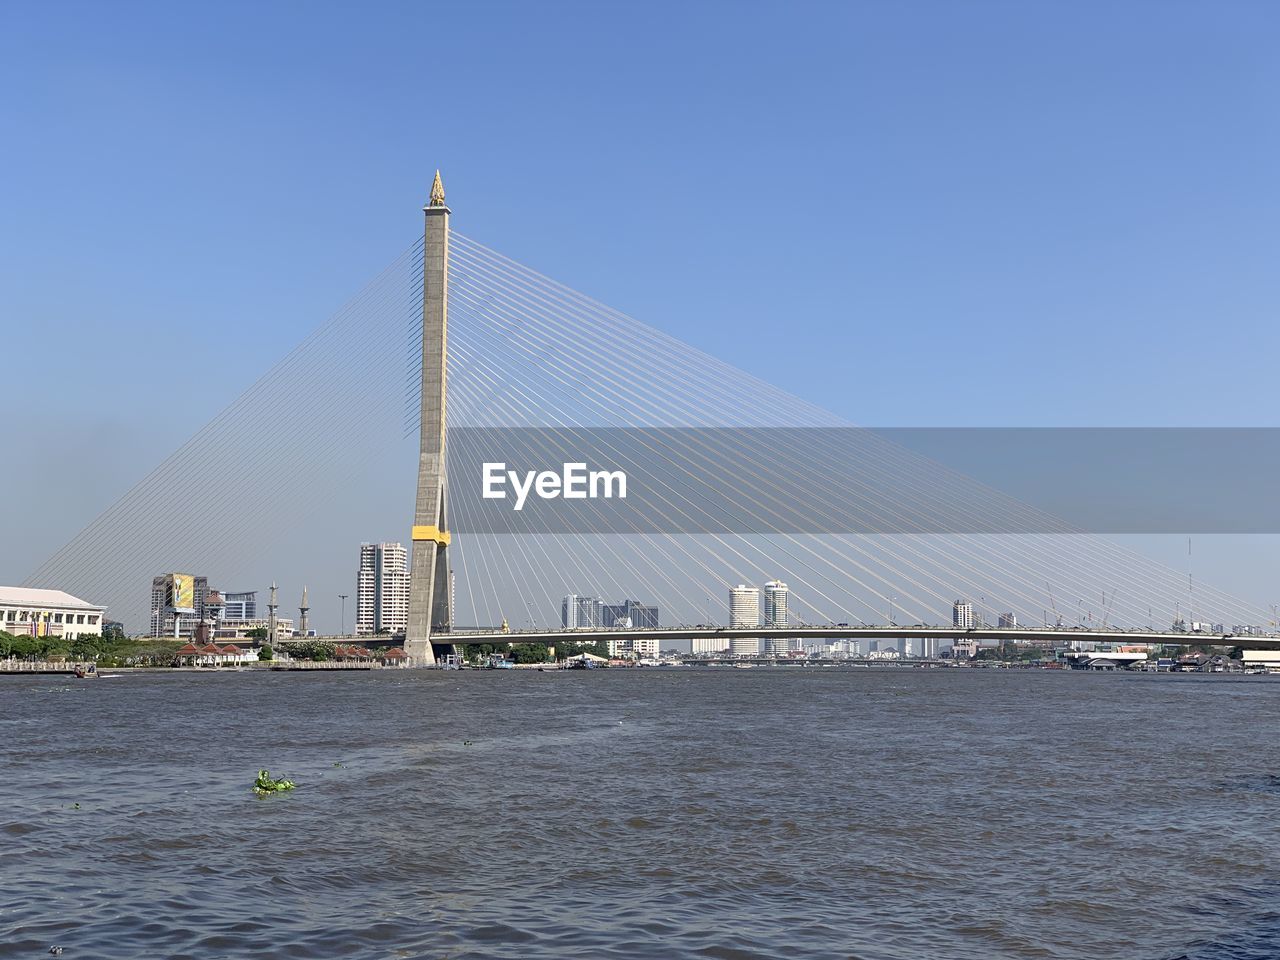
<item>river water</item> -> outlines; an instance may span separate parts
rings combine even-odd
[[[1257,678],[961,670],[678,669],[565,672],[138,673],[118,678],[0,677],[0,957],[37,957],[59,944],[66,958],[699,958],[973,958],[1170,958],[1256,960],[1280,956],[1280,681]],[[298,781],[296,791],[258,799],[249,789],[260,766]]]

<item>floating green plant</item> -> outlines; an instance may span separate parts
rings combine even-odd
[[[260,795],[265,795],[294,789],[296,785],[293,781],[283,778],[271,778],[268,770],[263,769],[259,771],[253,787],[253,793]]]

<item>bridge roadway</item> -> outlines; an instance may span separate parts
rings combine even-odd
[[[1045,641],[1051,644],[1067,644],[1073,642],[1094,642],[1118,644],[1158,643],[1167,644],[1214,644],[1259,649],[1280,649],[1280,635],[1256,636],[1208,633],[1190,633],[1112,629],[1108,630],[1057,628],[986,628],[966,629],[938,626],[805,626],[779,628],[678,627],[645,629],[640,628],[528,630],[506,632],[471,628],[432,637],[433,645],[440,646],[503,642],[552,644],[565,641],[593,643],[599,641],[652,638],[657,640],[734,639],[891,639],[930,638],[956,640],[1000,641],[1004,640]]]

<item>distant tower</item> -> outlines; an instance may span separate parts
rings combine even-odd
[[[758,588],[740,584],[730,589],[730,605],[729,628],[760,627],[760,592]]]
[[[789,593],[787,584],[776,580],[764,583],[764,626],[769,627],[783,627],[788,625],[788,599]]]
[[[763,626],[768,627],[784,627],[788,625],[788,601],[789,593],[787,584],[779,580],[765,582],[763,590]],[[790,648],[790,638],[770,638],[765,645],[767,652],[774,654],[786,653]]]
[[[408,552],[401,543],[365,543],[360,545],[360,560],[357,578],[357,594],[355,632],[357,636],[380,634],[394,634],[405,630],[408,621],[410,590],[410,578]]]
[[[431,643],[431,633],[450,631],[450,574],[447,548],[451,538],[447,527],[445,474],[446,412],[446,340],[448,305],[449,208],[445,204],[444,188],[438,170],[424,211],[423,322],[421,386],[420,454],[414,523],[412,529],[413,547],[405,651],[413,658],[426,664],[434,661]]]
[[[300,607],[299,634],[304,637],[308,636],[309,628],[308,616],[309,610],[307,587],[304,585],[302,593],[302,599]]]
[[[277,591],[277,584],[273,581],[270,588],[270,598],[268,606],[269,611],[268,626],[268,640],[270,644],[275,645],[278,640],[277,613],[278,604]]]

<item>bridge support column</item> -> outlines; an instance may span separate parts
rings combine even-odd
[[[433,632],[447,632],[450,628],[450,570],[447,550],[451,539],[447,524],[445,460],[446,444],[446,395],[449,216],[440,175],[437,170],[428,205],[424,209],[424,289],[421,398],[420,454],[412,544],[409,605],[405,651],[417,664],[434,664],[431,640]]]

